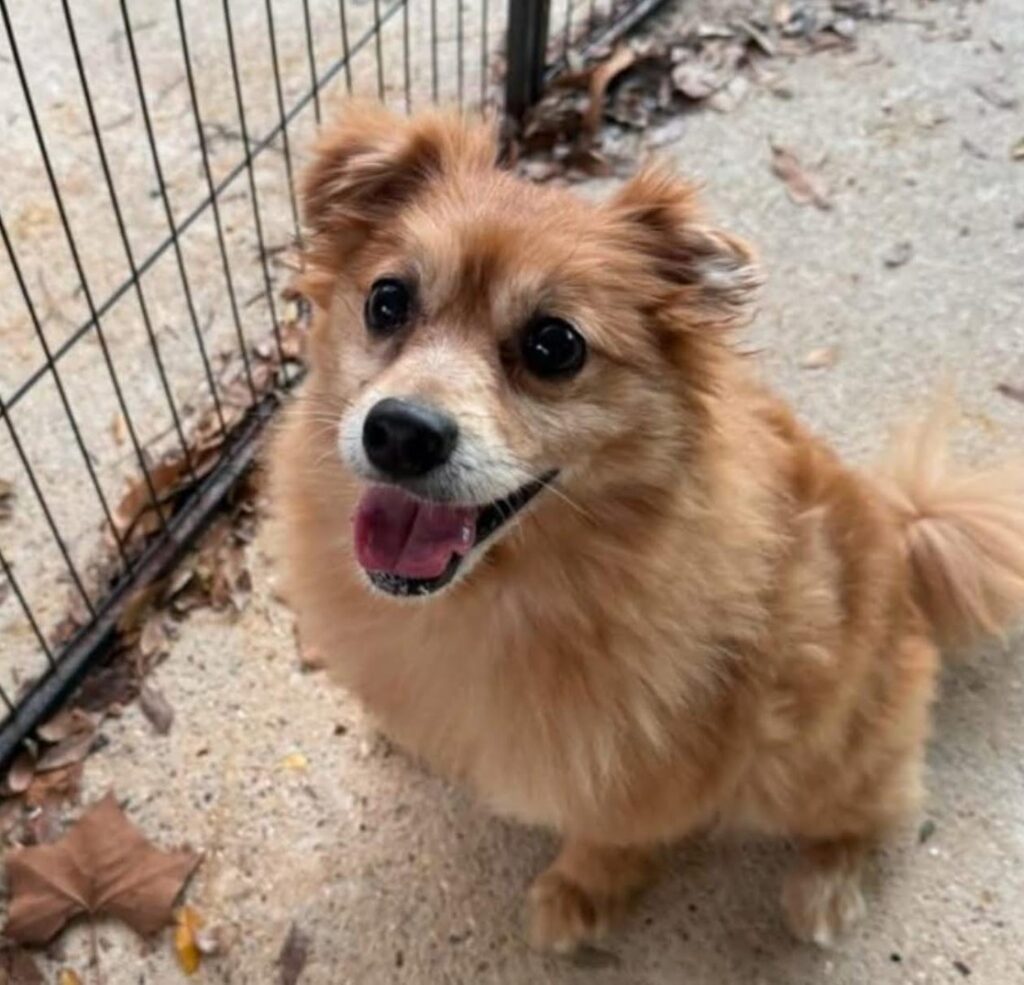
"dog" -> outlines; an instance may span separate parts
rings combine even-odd
[[[1024,467],[965,473],[945,464],[945,414],[936,414],[894,443],[886,464],[870,474],[847,467],[762,384],[732,339],[749,316],[760,278],[751,248],[706,220],[692,186],[658,165],[645,167],[604,203],[583,202],[564,189],[527,184],[496,165],[497,143],[489,127],[435,112],[401,119],[378,107],[352,104],[320,141],[304,181],[305,256],[302,289],[313,305],[308,377],[272,444],[271,471],[286,595],[297,611],[302,636],[326,656],[333,677],[358,698],[389,737],[445,775],[469,785],[493,812],[559,832],[564,847],[528,891],[527,934],[538,948],[564,952],[603,933],[627,901],[654,875],[658,847],[701,831],[726,829],[789,839],[799,859],[782,890],[783,913],[797,937],[827,946],[865,911],[860,875],[871,850],[916,809],[941,649],[1007,630],[1024,611]]]

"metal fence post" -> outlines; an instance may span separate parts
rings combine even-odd
[[[543,90],[550,8],[550,0],[509,0],[507,46],[507,73],[505,91],[506,113],[514,120],[519,120],[539,98]]]

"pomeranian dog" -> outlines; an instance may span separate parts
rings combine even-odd
[[[498,168],[491,129],[437,113],[402,119],[376,107],[352,105],[321,142],[303,184],[307,243],[303,289],[314,305],[309,376],[275,440],[271,470],[288,594],[304,635],[391,738],[438,770],[469,785],[494,812],[558,831],[565,845],[528,894],[528,931],[535,946],[564,951],[598,934],[651,875],[658,846],[710,828],[746,831],[792,839],[800,857],[781,894],[787,922],[799,937],[826,945],[864,911],[860,874],[867,854],[917,805],[940,647],[1003,631],[1024,611],[1024,468],[964,474],[946,469],[942,419],[935,418],[896,444],[886,468],[866,475],[845,466],[757,381],[749,361],[731,346],[731,330],[746,319],[760,278],[750,249],[701,215],[692,187],[666,170],[644,169],[603,204],[585,203],[560,188],[533,186]]]

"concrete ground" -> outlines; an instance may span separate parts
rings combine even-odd
[[[870,916],[841,946],[827,953],[793,943],[783,928],[776,897],[790,851],[783,845],[695,841],[668,855],[663,878],[604,947],[573,962],[534,955],[519,933],[522,891],[555,849],[551,837],[491,819],[459,792],[368,735],[350,699],[298,664],[291,617],[272,593],[274,574],[263,533],[249,551],[254,601],[234,620],[204,610],[192,614],[154,680],[177,711],[173,730],[160,739],[135,707],[102,727],[109,743],[86,763],[87,798],[114,786],[136,821],[159,843],[189,842],[207,853],[187,898],[231,939],[225,954],[204,964],[200,980],[260,984],[278,980],[274,961],[293,921],[309,935],[312,947],[302,982],[317,985],[391,983],[614,983],[624,985],[854,985],[896,983],[1013,985],[1024,981],[1024,653],[1020,637],[948,669],[931,750],[927,828],[907,830],[886,849],[873,872]],[[1009,149],[1024,133],[1021,108],[998,109],[976,92],[977,85],[1023,99],[1024,8],[1014,0],[907,7],[907,19],[861,29],[859,48],[782,63],[791,100],[758,89],[730,116],[703,111],[665,123],[648,136],[679,168],[708,182],[707,195],[722,222],[758,243],[769,278],[758,323],[747,335],[765,372],[816,428],[857,461],[878,450],[886,427],[916,405],[946,373],[954,374],[965,410],[962,453],[977,460],[1024,451],[1024,406],[996,392],[998,382],[1024,384],[1024,162],[1012,162]],[[167,938],[146,949],[123,928],[103,925],[101,952],[108,985],[178,981]],[[769,137],[820,166],[835,191],[830,212],[793,204],[769,168]],[[73,931],[49,971],[86,964],[86,934]],[[809,352],[834,345],[837,359],[830,368],[801,368]],[[890,249],[910,241],[913,257],[899,268],[884,264]]]

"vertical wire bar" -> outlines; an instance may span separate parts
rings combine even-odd
[[[295,191],[295,184],[287,120],[285,112],[276,39],[276,30],[272,7],[272,0],[266,0],[266,9],[273,75],[282,136],[290,205],[292,214],[295,242],[299,243],[301,239],[299,215]],[[320,121],[319,108],[317,103],[316,118],[318,125]]]
[[[382,39],[382,26],[380,12],[380,0],[373,0],[374,32],[375,51],[376,59],[378,97],[383,102],[385,97],[385,80],[383,62]]]
[[[55,662],[51,648],[42,631],[14,573],[13,569],[0,548],[0,567],[17,600],[27,620],[40,647],[44,653],[50,665],[54,666]],[[4,699],[11,711],[14,711],[5,695]]]
[[[339,0],[339,8],[340,26],[345,77],[347,94],[351,96],[353,87],[351,67],[351,55],[350,51],[348,29],[346,7],[346,0]]]
[[[587,28],[588,32],[593,32],[595,26],[596,4],[596,0],[590,0],[589,5],[587,21]]]
[[[412,108],[411,79],[410,63],[411,59],[410,44],[410,25],[409,0],[404,0],[403,7],[402,31],[404,84],[404,92],[406,112],[411,114]]]
[[[181,0],[176,0],[176,10],[183,56],[192,110],[210,204],[213,215],[221,260],[228,293],[230,308],[252,402],[256,402],[258,397],[253,379],[247,344],[242,326],[217,197],[211,170],[196,89]]]
[[[480,90],[480,104],[481,114],[486,111],[489,76],[489,0],[482,0],[481,43],[481,58],[480,71],[481,75]]]
[[[166,398],[179,444],[191,478],[195,481],[196,477],[192,456],[187,442],[153,327],[116,189],[114,184],[83,64],[74,26],[67,0],[62,0],[66,24],[87,111],[105,181],[143,322],[159,379]]]
[[[38,340],[43,350],[46,363],[51,373],[76,443],[80,451],[92,485],[99,501],[105,519],[112,534],[120,557],[129,572],[133,571],[133,564],[126,550],[124,541],[113,520],[113,516],[99,480],[90,454],[82,436],[79,426],[40,320],[26,283],[18,259],[0,214],[0,234],[17,283]]]
[[[208,386],[213,402],[221,434],[225,436],[227,432],[222,406],[193,298],[191,287],[169,197],[150,115],[126,0],[121,0],[121,10],[128,47],[155,174],[176,260],[186,304]],[[65,10],[68,11],[67,0],[64,0]]]
[[[163,532],[167,533],[167,520],[158,495],[113,362],[102,325],[68,218],[31,93],[5,1],[0,3],[0,12],[37,144],[79,283],[89,312],[90,322],[94,326],[106,368],[138,462],[150,496],[150,501],[156,513]]]
[[[0,412],[17,455],[26,473],[35,496],[41,508],[48,526],[62,556],[69,573],[76,588],[81,596],[90,616],[95,617],[96,613],[92,602],[68,550],[64,539],[57,525],[22,444],[17,430],[6,408],[4,401],[0,397]]]
[[[456,47],[458,104],[461,110],[464,102],[464,60],[463,56],[464,40],[464,29],[463,6],[462,0],[455,0],[456,4]]]
[[[431,29],[430,35],[431,51],[432,93],[433,104],[439,103],[439,79],[438,56],[437,0],[431,0],[430,7]]]
[[[564,28],[563,47],[563,56],[567,59],[571,45],[573,21],[573,4],[574,0],[566,0],[566,15]]]
[[[307,51],[310,73],[310,79],[313,93],[315,121],[319,127],[321,121],[321,115],[320,94],[310,11],[309,0],[303,0],[303,12],[305,28]]]
[[[253,209],[253,217],[266,294],[271,316],[272,328],[279,357],[283,363],[285,358],[274,299],[272,279],[270,275],[264,241],[258,198],[258,194],[245,114],[244,103],[236,54],[230,7],[230,0],[223,0],[223,4],[230,61],[237,108],[243,144],[244,157]]]

